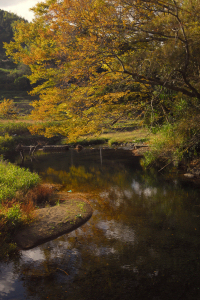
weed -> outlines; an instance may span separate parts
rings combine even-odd
[[[75,216],[81,218],[83,216],[80,214],[78,214]]]
[[[22,217],[22,213],[20,208],[20,204],[18,203],[17,203],[12,206],[12,207],[8,209],[5,215],[8,223],[10,223],[15,226],[17,226],[20,222]]]
[[[85,207],[85,203],[78,203],[77,205],[83,212],[87,211],[83,208]]]
[[[54,191],[50,188],[45,186],[39,185],[31,189],[27,192],[25,197],[24,198],[24,202],[31,201],[35,204],[33,205],[39,206],[43,205],[48,202],[50,196],[53,192]]]

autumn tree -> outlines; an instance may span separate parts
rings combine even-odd
[[[199,82],[200,46],[199,34],[200,0],[157,1],[120,0],[107,1],[101,0],[49,0],[34,7],[35,19],[31,24],[22,22],[15,27],[14,41],[6,45],[8,55],[12,56],[16,62],[22,62],[31,68],[32,73],[29,77],[32,83],[38,83],[33,93],[40,94],[40,100],[35,102],[32,117],[52,121],[57,121],[45,128],[41,125],[32,131],[44,132],[47,136],[57,132],[67,135],[80,135],[98,130],[104,126],[111,124],[123,116],[149,108],[153,111],[155,107],[160,109],[167,120],[172,110],[177,93],[184,95],[195,110],[199,110],[200,90]],[[160,95],[166,90],[170,95],[166,104]]]

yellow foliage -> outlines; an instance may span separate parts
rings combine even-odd
[[[12,119],[16,119],[17,117],[18,111],[15,105],[13,100],[4,98],[3,102],[1,103],[0,104],[0,116],[1,118]]]
[[[154,86],[167,88],[175,92],[180,92],[190,97],[195,97],[200,100],[200,78],[199,74],[200,66],[200,41],[198,37],[200,28],[199,18],[200,10],[200,0],[195,0],[195,11],[193,7],[193,1],[180,0],[167,2],[150,0],[134,0],[130,1],[120,0],[107,1],[103,0],[67,0],[61,1],[49,0],[44,3],[37,4],[34,9],[35,18],[32,23],[19,23],[16,28],[13,42],[5,45],[8,55],[12,56],[15,61],[20,61],[30,66],[32,73],[29,77],[31,83],[39,83],[32,92],[40,95],[40,100],[33,103],[34,109],[31,117],[41,120],[56,121],[46,128],[40,126],[34,127],[33,132],[42,132],[48,136],[57,132],[64,134],[72,138],[76,136],[102,130],[104,126],[108,126],[118,119],[139,112],[144,111],[147,106],[151,109],[154,103],[150,99]],[[165,106],[158,96],[155,101],[160,110],[166,112],[170,104]]]

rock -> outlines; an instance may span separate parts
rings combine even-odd
[[[77,144],[75,148],[79,153],[82,149],[83,151],[83,146],[78,144],[78,146]]]
[[[92,215],[92,209],[89,203],[84,199],[78,195],[74,194],[71,196],[65,194],[67,193],[58,193],[58,199],[62,198],[62,203],[53,207],[44,208],[36,210],[36,220],[27,227],[18,231],[14,238],[14,241],[20,249],[30,249],[46,242],[54,239],[62,235],[70,232],[74,230],[82,225],[89,220]]]
[[[195,175],[190,173],[187,173],[183,175],[186,177],[189,178],[194,178]]]

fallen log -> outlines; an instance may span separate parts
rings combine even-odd
[[[16,149],[14,150],[19,151],[28,151],[26,152],[30,151],[29,152],[34,150],[34,149],[36,146],[31,146],[33,145],[28,146],[24,146],[20,144],[16,147]],[[38,145],[37,144],[37,149],[38,149]]]
[[[67,145],[47,145],[42,147],[43,151],[65,151],[69,150],[69,146]]]
[[[20,154],[25,152],[29,152],[29,155],[33,155],[35,151],[41,149],[39,150],[48,151],[65,151],[69,150],[69,146],[67,145],[47,145],[43,146],[38,144],[35,146],[29,145],[31,146],[26,146],[19,144],[16,148],[15,150],[20,152]]]

